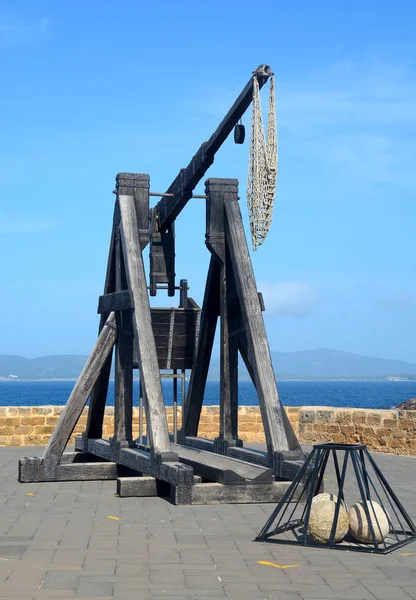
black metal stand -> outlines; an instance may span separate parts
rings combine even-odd
[[[414,524],[385,478],[364,444],[340,444],[327,443],[315,445],[303,466],[255,540],[285,544],[289,544],[385,554],[416,540],[416,529]],[[318,544],[307,535],[313,498],[321,489],[330,456],[332,455],[337,484],[337,488],[334,515],[330,536],[327,544]],[[353,487],[362,505],[372,542],[367,544],[360,543],[349,534],[339,543],[334,542],[341,505],[345,503],[344,495],[348,462],[352,463],[354,484],[348,484],[349,489]],[[383,539],[382,532],[373,502],[378,502],[387,518],[390,532]],[[301,493],[297,495],[297,488],[301,482],[305,482]],[[341,470],[338,453],[343,453]],[[294,537],[281,536],[286,532],[291,532]],[[290,505],[296,497],[300,497],[297,501]]]

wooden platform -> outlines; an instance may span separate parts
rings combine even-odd
[[[172,450],[178,454],[180,461],[193,467],[196,474],[213,482],[221,483],[226,485],[249,484],[271,484],[273,481],[272,469],[252,464],[248,462],[227,456],[218,455],[208,451],[184,446],[176,444],[172,444]]]
[[[177,456],[179,460],[167,461],[157,466],[145,446],[119,449],[116,463],[135,472],[129,477],[117,477],[117,494],[121,497],[144,497],[161,496],[167,498],[175,504],[183,504],[185,499],[187,504],[261,503],[268,502],[278,502],[286,491],[290,481],[275,481],[271,468],[228,456],[222,456],[208,450],[183,446],[179,444],[171,444],[173,456]],[[86,457],[94,456],[96,460],[109,461],[112,455],[111,442],[102,439],[88,440],[88,452],[78,452]],[[102,473],[104,464],[113,465],[115,463],[97,462],[97,470]],[[84,443],[80,435],[77,439],[78,448]],[[93,475],[93,471],[82,471],[87,475]],[[268,457],[264,452],[258,455]],[[71,454],[71,462],[75,462]]]

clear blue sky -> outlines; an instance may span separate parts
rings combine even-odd
[[[125,1],[2,1],[0,9],[0,68],[2,83],[0,102],[0,296],[1,320],[0,353],[33,356],[61,353],[87,354],[97,334],[97,296],[102,293],[114,199],[114,177],[120,171],[150,173],[153,191],[163,191],[204,140],[208,138],[254,70],[263,61],[271,65],[276,74],[280,169],[272,230],[264,246],[252,254],[259,287],[266,299],[266,322],[272,350],[287,351],[325,347],[416,362],[416,253],[415,236],[416,168],[416,43],[415,39],[416,3],[412,0],[394,3],[383,0],[265,2]],[[204,202],[196,200],[188,206],[177,221],[177,275],[189,279],[192,297],[201,302],[209,252],[204,247]],[[220,152],[208,175],[239,178],[246,226],[245,192],[248,146],[235,146],[231,138]]]

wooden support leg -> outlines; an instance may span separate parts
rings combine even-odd
[[[47,475],[52,475],[56,468],[59,462],[63,452],[91,393],[91,392],[108,357],[111,352],[117,336],[115,314],[113,311],[108,318],[86,363],[76,383],[68,401],[46,447],[42,458],[44,471]]]
[[[102,438],[102,433],[104,416],[112,361],[112,353],[110,353],[101,371],[92,391],[90,399],[87,424],[84,436],[85,440],[92,438],[93,439]],[[104,294],[114,293],[115,289],[115,227],[113,226],[111,237],[104,290]],[[99,332],[100,334],[109,314],[102,314],[100,319]],[[114,220],[117,220],[118,209],[116,208],[114,215]]]
[[[225,202],[226,224],[226,238],[229,245],[231,258],[244,324],[245,331],[247,336],[249,360],[253,368],[255,384],[258,395],[270,460],[274,460],[275,453],[281,451],[289,451],[302,452],[298,441],[279,399],[271,358],[252,266],[246,240],[236,191],[233,198]]]
[[[194,368],[192,369],[186,401],[183,410],[183,417],[181,435],[181,440],[188,436],[197,436],[198,427],[206,384],[207,377],[219,312],[219,294],[220,266],[216,259],[212,255],[209,267],[201,316],[197,354]]]
[[[130,368],[123,368],[120,359],[118,350],[116,350],[115,401],[115,429],[114,434],[116,439],[123,445],[128,445],[132,440],[132,405],[133,383],[133,370]]]
[[[235,285],[233,290],[232,268],[225,238],[225,216],[224,203],[232,198],[236,188],[235,180],[221,179],[209,179],[206,183],[207,205],[207,222],[206,245],[220,263],[220,287],[219,291],[220,299],[220,427],[219,437],[215,441],[215,451],[226,455],[229,447],[237,444],[238,379],[238,342],[230,334],[236,320],[231,300],[232,295],[236,296]]]
[[[128,335],[128,329],[127,321],[132,318],[125,312],[120,311],[116,313],[116,320],[119,334],[116,345],[115,358],[116,371],[115,374],[115,428],[114,432],[113,445],[127,447],[131,445],[132,441],[132,425],[133,411],[132,407],[133,387],[133,370],[131,366],[133,353],[133,338]],[[116,291],[120,291],[126,288],[124,265],[122,253],[119,229],[117,227],[115,252],[116,256],[116,273],[115,277]],[[118,456],[116,447],[114,459]],[[128,353],[130,356],[122,356]]]
[[[229,446],[235,445],[235,439],[233,435],[233,409],[232,402],[237,399],[231,397],[235,395],[235,386],[232,390],[231,371],[234,370],[233,377],[235,378],[235,363],[231,364],[230,359],[235,361],[235,355],[231,356],[230,350],[236,346],[230,338],[229,323],[229,302],[227,282],[227,274],[228,268],[225,259],[221,266],[220,283],[220,427],[219,436],[215,441],[215,449],[217,453],[226,454]],[[235,385],[235,379],[232,383]]]
[[[120,227],[122,245],[128,283],[134,303],[133,320],[134,335],[139,355],[139,364],[141,381],[146,394],[148,409],[148,427],[151,431],[154,453],[170,453],[170,444],[167,421],[162,392],[156,347],[153,333],[149,300],[141,250],[134,199],[133,195],[119,194],[118,198],[121,216]]]
[[[226,249],[227,285],[227,306],[229,335],[228,344],[229,381],[230,397],[230,437],[233,441],[233,444],[241,446],[242,442],[238,438],[238,335],[231,335],[239,326],[239,317],[240,313],[237,292],[234,279],[228,246],[227,244]]]

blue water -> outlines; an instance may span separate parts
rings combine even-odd
[[[283,381],[278,383],[279,394],[283,404],[289,406],[308,406],[315,405],[341,407],[349,407],[383,409],[393,408],[399,403],[412,397],[416,397],[416,381]],[[65,404],[74,385],[75,381],[0,381],[0,406],[22,406],[61,405]],[[258,405],[257,396],[251,382],[239,382],[239,405]],[[219,382],[208,382],[205,395],[204,404],[213,405],[219,404]],[[172,381],[162,382],[166,405],[172,405]],[[114,395],[114,383],[110,382],[108,405],[113,405]],[[138,403],[139,391],[138,381],[134,382],[134,393],[135,403]],[[180,382],[178,388],[178,395],[180,400]]]

